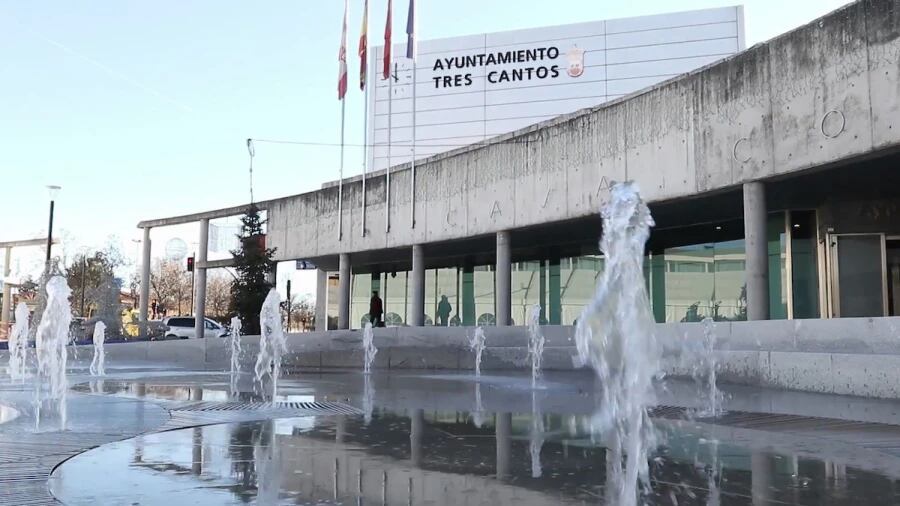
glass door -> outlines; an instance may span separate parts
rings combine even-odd
[[[883,234],[838,234],[830,236],[831,276],[834,315],[838,317],[878,317],[887,315],[887,278],[885,270],[885,239]]]

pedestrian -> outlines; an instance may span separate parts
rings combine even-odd
[[[439,303],[437,309],[437,314],[439,325],[440,326],[444,327],[448,325],[448,320],[452,310],[452,307],[446,295],[442,295]]]
[[[382,300],[379,296],[378,291],[373,291],[373,294],[370,303],[369,311],[370,321],[373,327],[378,327],[382,326],[383,304]]]

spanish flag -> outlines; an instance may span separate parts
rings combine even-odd
[[[384,47],[383,70],[383,79],[389,79],[391,72],[392,48],[392,0],[388,0],[388,5],[386,22],[384,36]]]
[[[364,11],[362,21],[361,35],[359,41],[358,54],[360,58],[360,90],[364,90],[366,85],[367,73],[367,39],[368,11],[368,0],[365,0],[364,5]]]
[[[339,70],[338,93],[339,100],[343,100],[346,94],[348,85],[347,68],[347,22],[349,5],[348,4],[348,0],[345,0],[345,7],[343,21],[341,44],[339,52]]]

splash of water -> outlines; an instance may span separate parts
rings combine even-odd
[[[476,428],[481,428],[484,422],[484,410],[481,391],[481,383],[475,381],[475,408],[473,414],[473,423]]]
[[[9,361],[9,375],[12,380],[17,380],[24,381],[26,373],[25,364],[25,359],[29,329],[29,310],[25,303],[21,302],[16,306],[15,313],[15,323],[12,328],[8,343]]]
[[[254,370],[256,382],[262,389],[265,376],[269,377],[272,383],[271,398],[273,403],[277,392],[277,384],[281,373],[282,357],[286,350],[286,339],[283,331],[280,308],[281,301],[277,290],[271,289],[262,306],[260,315],[261,335],[259,345],[259,352]]]
[[[603,405],[592,420],[593,429],[599,432],[607,443],[610,473],[608,495],[611,504],[630,506],[637,504],[641,485],[646,491],[650,488],[648,458],[657,441],[657,435],[647,411],[655,402],[654,380],[661,372],[661,348],[657,340],[643,273],[644,249],[653,221],[648,208],[640,197],[637,185],[632,182],[614,184],[611,189],[611,201],[603,208],[603,235],[599,246],[606,258],[606,266],[600,277],[595,295],[578,320],[574,335],[581,360],[593,367],[600,381]]]
[[[367,426],[371,422],[374,409],[375,388],[370,375],[364,375],[364,388],[363,392],[362,405],[364,416],[364,422]]]
[[[532,364],[532,386],[536,386],[537,380],[542,376],[542,362],[545,340],[541,330],[540,323],[541,306],[536,304],[531,309],[528,328],[530,337],[528,349]]]
[[[96,321],[93,333],[94,355],[89,369],[92,376],[101,376],[105,375],[105,352],[104,347],[106,326],[103,321]]]
[[[364,374],[370,374],[372,365],[378,350],[374,343],[374,333],[371,322],[367,322],[364,329],[363,336],[364,360]]]
[[[240,336],[241,334],[242,323],[239,317],[235,316],[230,320],[231,330],[229,337],[230,351],[230,394],[233,398],[238,392],[238,382],[240,374],[240,361],[242,353]]]
[[[51,400],[55,405],[56,412],[59,417],[61,430],[65,430],[67,418],[67,399],[68,383],[66,374],[67,358],[66,346],[69,340],[69,331],[72,318],[69,302],[71,291],[64,277],[56,275],[50,278],[46,285],[47,297],[47,304],[36,332],[36,351],[38,364],[35,397],[36,428],[40,428],[41,412],[44,400]]]
[[[699,380],[702,375],[705,393],[704,405],[699,414],[700,416],[709,417],[715,417],[720,415],[722,411],[722,400],[723,396],[717,386],[717,371],[718,365],[715,350],[715,346],[717,337],[715,331],[715,324],[712,318],[706,317],[702,321],[704,332],[703,349],[698,370],[695,375]]]
[[[478,325],[475,330],[473,335],[469,343],[470,347],[475,353],[475,374],[476,378],[480,378],[481,374],[481,363],[486,340],[483,328]]]
[[[281,487],[283,471],[280,450],[276,436],[275,423],[272,419],[262,423],[259,434],[254,437],[255,441],[253,452],[256,465],[256,483],[257,489],[256,502],[261,505],[278,504]]]
[[[544,440],[544,434],[545,428],[543,418],[537,398],[537,391],[532,390],[532,407],[531,428],[529,436],[529,449],[531,460],[531,473],[533,478],[540,478],[542,475],[542,467],[540,457]]]
[[[721,502],[721,489],[720,485],[721,475],[721,467],[718,456],[718,448],[719,444],[718,440],[707,441],[711,453],[710,460],[710,464],[707,470],[707,490],[708,488],[707,506],[720,506]]]

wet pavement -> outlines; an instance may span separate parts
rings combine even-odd
[[[492,504],[602,504],[607,482],[607,453],[600,438],[590,431],[590,419],[600,405],[591,374],[549,373],[534,390],[528,375],[490,373],[476,381],[471,374],[436,371],[377,372],[367,377],[356,371],[321,371],[282,378],[274,406],[260,401],[249,378],[241,377],[239,394],[230,395],[228,374],[121,365],[99,381],[79,369],[71,371],[68,430],[59,432],[51,415],[35,430],[31,385],[0,380],[0,504],[206,505],[229,504]],[[660,391],[660,405],[652,413],[664,438],[651,463],[652,487],[648,504],[710,505],[779,504],[810,505],[900,504],[900,402],[729,386],[726,390],[726,413],[714,419],[690,417],[700,398],[695,383],[668,381]]]

